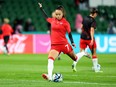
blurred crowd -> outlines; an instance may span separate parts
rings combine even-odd
[[[13,34],[22,34],[22,32],[25,32],[23,31],[28,32],[36,31],[36,30],[33,25],[32,21],[29,17],[27,20],[27,22],[26,20],[23,26],[23,21],[24,23],[23,19],[18,19],[17,17],[14,21],[13,25],[10,24],[10,20],[7,18],[3,18],[0,22],[0,39],[3,39],[4,45],[5,46],[0,46],[0,51],[1,49],[4,53],[9,55],[10,53],[8,47],[8,43]]]
[[[10,19],[8,18],[2,18],[4,19],[0,19],[0,25],[1,27],[4,23],[4,20],[7,19],[9,24],[10,24],[13,30],[13,34],[18,34],[24,32],[31,32],[36,31],[36,28],[34,26],[31,18],[27,18],[27,19],[25,22],[23,18],[18,18],[14,19],[13,23],[10,23]]]
[[[88,10],[89,6],[88,1],[90,0],[74,0],[75,6],[76,6],[78,10]]]
[[[81,26],[83,19],[82,15],[78,13],[76,16],[75,23],[75,28],[78,33],[81,33]],[[108,26],[107,24],[107,29],[106,33],[109,34],[116,34],[116,26],[115,21],[110,20]],[[106,20],[102,17],[99,18],[100,22],[104,21]],[[99,25],[98,24],[98,26],[99,26]]]
[[[37,16],[38,18],[34,18],[35,19],[37,19],[37,21],[34,20],[33,22],[33,19],[33,17],[22,18],[18,16],[17,17],[16,19],[14,16],[13,20],[10,20],[11,18],[8,17],[7,19],[9,20],[9,24],[12,26],[14,32],[12,33],[16,34],[24,32],[33,32],[38,31],[38,28],[40,28],[40,29],[45,28],[45,29],[42,29],[44,30],[46,30],[46,31],[48,34],[50,31],[50,25],[46,23],[44,23],[41,20],[39,21],[43,23],[40,23],[40,24],[36,22],[38,21],[39,17],[38,13]],[[89,6],[89,0],[73,0],[73,5],[76,5],[73,7],[71,7],[77,10],[77,14],[75,14],[75,19],[72,18],[74,17],[69,17],[73,19],[73,21],[71,21],[71,23],[72,25],[74,21],[74,25],[70,27],[74,30],[76,29],[76,30],[79,34],[81,31],[81,24],[83,20],[83,14],[82,16],[81,11],[89,11],[90,7]],[[102,23],[108,20],[109,20],[108,23],[109,24],[106,24],[104,23],[106,27],[105,27],[104,31],[105,29],[105,33],[112,34],[116,34],[116,19],[110,20],[106,18],[106,15],[108,15],[108,13],[104,13],[108,11],[106,11],[102,9],[102,11],[101,9],[102,14],[100,14],[98,21],[100,23],[97,23],[102,25],[97,25],[100,26],[105,26],[101,24]],[[0,26],[2,26],[4,18],[0,18]],[[101,30],[97,31],[100,32],[102,30],[103,30],[102,27],[99,27],[99,29],[102,29]],[[0,0],[0,3],[2,3],[4,2],[4,0]],[[46,27],[47,26],[48,29],[49,30],[47,30],[46,29]],[[1,4],[0,5],[0,10],[1,8]],[[47,25],[46,26],[45,26],[44,24],[45,24]],[[109,16],[112,17],[112,15]],[[38,7],[37,9],[39,10]],[[60,0],[59,1],[60,3]]]

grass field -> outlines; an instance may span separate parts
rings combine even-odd
[[[91,59],[88,59],[84,57],[80,60],[77,66],[77,72],[72,72],[71,66],[73,61],[66,55],[63,55],[62,53],[62,59],[60,60],[55,60],[55,64],[54,73],[57,72],[58,72],[62,73],[63,77],[63,82],[56,83],[52,82],[49,82],[45,80],[41,77],[42,73],[46,73],[47,71],[47,54],[14,54],[7,56],[9,55],[2,55],[1,53],[0,58],[0,87],[116,87],[116,54],[99,54],[99,62],[101,65],[101,70],[103,70],[103,73],[96,73],[92,71],[92,63]]]

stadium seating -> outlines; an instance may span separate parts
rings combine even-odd
[[[42,13],[39,8],[37,3],[39,2],[36,0],[3,0],[6,1],[2,4],[2,8],[0,9],[1,15],[0,13],[0,18],[8,17],[11,21],[11,24],[13,24],[14,19],[17,18],[23,18],[24,20],[24,22],[27,18],[31,18],[34,24],[34,25],[38,31],[39,32],[43,31],[47,31],[48,27],[47,26],[47,21],[46,23],[44,16],[43,18]],[[56,7],[56,6],[60,4],[61,5],[63,5],[66,10],[67,15],[66,16],[67,19],[71,24],[72,31],[75,31],[75,21],[76,15],[77,13],[81,13],[83,17],[89,14],[89,11],[78,11],[75,6],[73,0],[38,0],[43,3],[43,6],[45,10],[49,17],[50,15],[51,17],[52,10],[53,12]],[[98,28],[97,32],[99,33],[100,32],[105,33],[107,31],[108,23],[111,19],[112,20],[116,19],[116,13],[115,11],[116,7],[112,6],[111,7],[107,6],[98,6],[98,9],[100,13],[98,17],[97,18],[97,23],[98,27],[96,28]],[[105,17],[105,20],[104,21],[100,21],[100,17],[103,16]]]

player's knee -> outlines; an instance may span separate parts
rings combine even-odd
[[[75,62],[78,58],[79,57],[75,56],[74,60]]]

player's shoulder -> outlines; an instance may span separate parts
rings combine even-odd
[[[64,22],[69,22],[64,18],[62,18],[63,23]]]
[[[64,18],[62,19],[63,23],[68,24],[69,24],[68,20],[67,20]]]
[[[46,19],[50,24],[54,19],[54,18],[49,17]]]
[[[90,16],[87,16],[87,19],[91,22],[96,22],[94,18]]]
[[[47,20],[52,20],[54,18],[48,17]]]
[[[95,21],[95,19],[93,17],[89,16],[88,16],[91,20]]]
[[[6,24],[2,24],[1,29],[7,26],[6,25]]]

